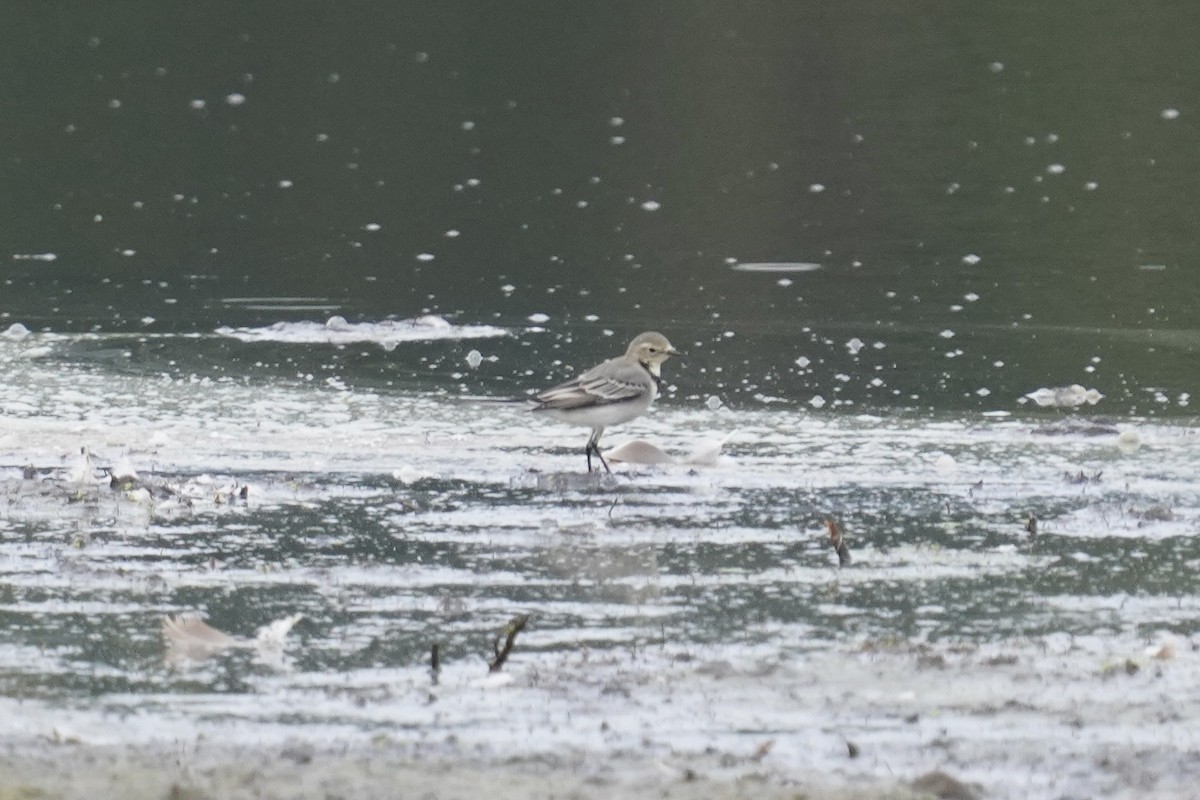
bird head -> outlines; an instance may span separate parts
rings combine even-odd
[[[664,335],[656,332],[645,332],[633,339],[629,345],[626,355],[642,364],[655,376],[659,376],[661,365],[666,359],[673,355],[682,355],[681,351],[674,348]]]

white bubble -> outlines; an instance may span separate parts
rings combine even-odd
[[[206,101],[203,99],[197,98],[190,101],[189,106],[194,110],[203,110],[206,106]]]
[[[814,183],[809,186],[809,191],[812,193],[820,193],[824,191],[826,187],[820,183]]]
[[[979,263],[981,261],[981,257],[973,253],[971,253],[962,257],[963,263],[970,265],[974,265]]]
[[[1065,172],[1065,166],[1061,164],[1057,163],[1052,163],[1046,167],[1047,173],[1055,175],[1061,174]]]
[[[855,337],[845,343],[846,347],[852,355],[856,355],[858,353],[865,347],[865,343],[860,339]]]
[[[278,188],[285,189],[292,188],[294,185],[293,181],[287,179],[283,179],[278,182]]]
[[[956,335],[954,331],[949,329],[943,329],[939,334],[940,338],[948,339],[952,338]]]
[[[641,204],[641,209],[648,211],[655,211],[661,208],[661,204],[659,202],[652,200],[647,200]]]
[[[798,366],[802,368],[808,367],[811,363],[810,358],[802,356],[797,358],[794,363]]]
[[[538,312],[530,315],[526,318],[531,322],[538,324],[546,323],[550,318],[547,314]]]
[[[235,92],[227,95],[225,99],[226,103],[232,106],[240,106],[246,102],[246,98],[243,94]]]
[[[720,398],[714,395],[708,397],[705,403],[707,408],[714,411],[720,408],[723,404]]]
[[[479,350],[472,349],[467,355],[465,360],[469,366],[473,369],[477,368],[481,364],[483,359],[482,355]]]
[[[1177,109],[1173,108],[1166,108],[1161,111],[1160,115],[1163,120],[1174,120],[1179,118],[1181,112]]]
[[[417,255],[416,257],[418,261],[427,262],[434,260],[436,258],[432,253],[424,252]]]
[[[816,408],[820,408],[827,404],[825,400],[821,395],[815,395],[810,399],[809,403],[812,407]]]

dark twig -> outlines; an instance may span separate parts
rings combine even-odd
[[[845,542],[841,528],[835,520],[831,517],[825,516],[824,522],[829,533],[830,543],[838,555],[839,567],[843,567],[851,564],[851,555],[848,547]]]
[[[496,636],[493,642],[494,659],[489,664],[489,672],[497,672],[501,670],[512,650],[517,636],[525,627],[529,619],[528,615],[519,615],[510,621],[501,635]],[[503,646],[500,644],[503,638]]]
[[[440,672],[440,644],[436,642],[431,646],[430,672],[433,683],[437,684]]]
[[[1030,514],[1026,524],[1025,529],[1029,534],[1030,538],[1036,538],[1038,534],[1038,519],[1035,514]]]

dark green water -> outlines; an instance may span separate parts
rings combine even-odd
[[[847,373],[839,398],[860,404],[973,409],[1005,406],[1040,386],[1082,383],[1107,395],[1109,413],[1185,413],[1200,328],[1197,251],[1199,12],[1186,6],[887,3],[702,3],[669,5],[436,3],[363,6],[216,3],[181,11],[153,4],[11,12],[2,34],[0,239],[13,256],[54,253],[55,261],[4,260],[2,312],[34,328],[208,332],[219,326],[324,318],[335,310],[353,320],[436,311],[462,321],[522,325],[529,314],[547,313],[549,332],[578,339],[572,358],[598,358],[614,349],[599,329],[626,334],[654,326],[695,347],[704,366],[741,367],[753,389],[734,381],[730,392],[805,400]],[[322,298],[315,309],[262,311],[221,300],[246,296]],[[817,271],[779,274],[733,271],[731,262],[819,263]],[[706,392],[712,377],[691,369],[678,377],[684,392]],[[843,343],[855,338],[888,345],[850,358]],[[371,380],[387,367],[362,363],[348,377]],[[811,359],[811,374],[793,366],[800,355]]]

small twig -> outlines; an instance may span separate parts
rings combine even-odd
[[[434,684],[437,684],[440,671],[440,644],[436,642],[431,646],[430,667],[430,673]]]
[[[1038,534],[1038,519],[1035,514],[1030,514],[1024,529],[1028,532],[1031,539],[1036,538]]]
[[[516,637],[525,627],[529,619],[529,615],[519,615],[509,622],[502,635],[497,635],[493,641],[494,658],[489,664],[489,672],[497,672],[501,670],[514,646]],[[503,638],[503,646],[500,645]]]
[[[840,527],[832,517],[826,516],[824,522],[828,531],[831,545],[834,549],[838,556],[839,563],[839,567],[843,567],[851,564],[851,555],[848,547],[846,544]]]

